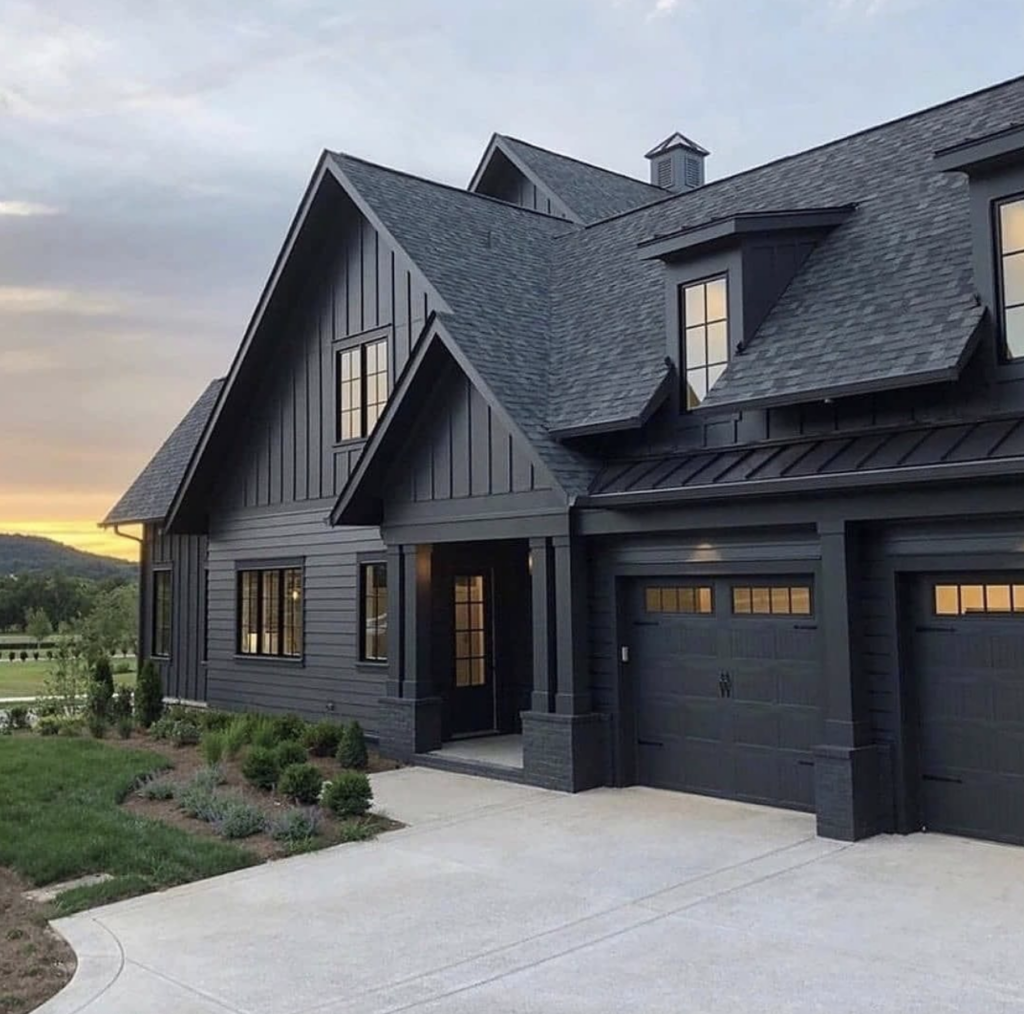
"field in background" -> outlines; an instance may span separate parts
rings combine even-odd
[[[0,661],[0,700],[16,697],[33,697],[42,692],[44,683],[51,671],[52,663],[46,660],[21,662],[9,662],[5,658]],[[115,669],[126,661],[131,667],[130,673],[115,673],[115,683],[128,683],[134,687],[136,675],[136,661],[134,656],[120,657],[113,660]]]

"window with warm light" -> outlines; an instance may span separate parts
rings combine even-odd
[[[302,571],[299,567],[239,570],[238,575],[238,653],[244,655],[279,657],[297,657],[302,655],[303,616]]]
[[[681,286],[681,319],[683,323],[683,371],[685,379],[685,407],[690,410],[701,404],[728,364],[729,356],[727,290],[727,281],[725,276]]]
[[[387,662],[387,567],[383,562],[365,563],[360,566],[362,630],[360,657],[362,661],[377,662]]]
[[[934,611],[937,616],[952,616],[1004,614],[1024,614],[1024,585],[1005,583],[963,584],[935,584],[934,589]]]
[[[388,399],[388,338],[380,338],[372,341],[337,351],[336,363],[338,415],[336,436],[339,441],[358,439],[368,436],[376,425]]]
[[[1007,358],[1015,360],[1024,358],[1024,196],[1001,203],[998,207],[998,239],[1001,292],[1001,311],[1004,352]]]
[[[732,610],[734,615],[758,615],[809,616],[812,612],[811,587],[802,585],[792,586],[785,585],[769,586],[759,586],[737,585],[732,587]]]

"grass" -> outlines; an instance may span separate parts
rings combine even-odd
[[[25,662],[19,660],[12,663],[4,656],[0,661],[0,700],[17,697],[34,697],[42,692],[44,683],[51,671],[53,662],[43,659],[37,661],[30,659]],[[115,683],[126,682],[134,686],[136,676],[134,656],[123,659],[119,657],[113,660],[116,666],[127,660],[132,667],[131,672],[114,675]]]
[[[91,873],[109,872],[115,878],[105,883],[64,892],[53,905],[60,916],[107,902],[223,873],[258,863],[260,858],[242,848],[211,839],[200,838],[168,825],[136,816],[118,806],[140,777],[169,767],[168,761],[151,751],[113,750],[96,741],[44,739],[26,734],[0,738],[0,862],[36,885],[58,882]]]

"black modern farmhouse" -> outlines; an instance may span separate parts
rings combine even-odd
[[[160,665],[168,695],[215,705],[360,720],[387,754],[420,763],[453,764],[563,790],[639,784],[816,812],[819,834],[845,839],[924,828],[1024,844],[1024,126],[1024,77],[729,178],[705,181],[706,150],[679,133],[651,150],[647,183],[500,135],[493,136],[466,191],[329,151],[323,152],[226,379],[212,383],[104,523],[143,523],[143,647]],[[489,736],[521,750],[521,766],[452,758],[466,738]]]

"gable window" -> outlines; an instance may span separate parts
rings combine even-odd
[[[360,659],[364,661],[381,662],[387,661],[387,569],[385,563],[375,562],[360,565],[361,607],[361,632]]]
[[[1001,203],[998,208],[998,228],[1003,336],[1005,353],[1008,359],[1024,359],[1024,197]]]
[[[683,322],[683,365],[685,380],[685,408],[690,409],[699,406],[704,400],[708,392],[724,371],[729,357],[727,297],[727,282],[725,276],[681,286],[681,318]]]
[[[388,338],[380,338],[369,342],[339,350],[336,355],[337,397],[338,405],[337,440],[359,439],[369,435],[382,413],[388,397]]]
[[[152,651],[153,656],[169,657],[171,648],[172,616],[172,589],[170,568],[153,571],[153,606]]]
[[[301,657],[303,631],[302,570],[298,567],[239,570],[238,575],[238,632],[237,645],[239,654],[279,657]]]

